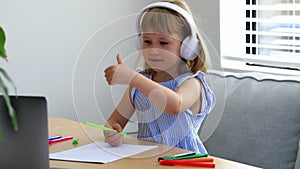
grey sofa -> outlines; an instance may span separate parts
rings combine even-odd
[[[278,76],[262,73],[240,73],[238,74],[219,72],[208,73],[207,80],[215,94],[217,99],[216,106],[205,120],[199,133],[201,138],[209,153],[211,155],[255,166],[267,169],[300,169],[300,154],[299,149],[300,127],[300,87],[299,76]]]

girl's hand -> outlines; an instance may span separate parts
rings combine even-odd
[[[117,57],[117,63],[119,64],[110,66],[104,70],[105,74],[106,81],[107,81],[109,85],[120,84],[130,84],[134,77],[137,73],[125,65],[123,62],[120,54],[118,54]]]
[[[122,130],[121,126],[119,124],[115,124],[111,126],[111,127],[116,130],[109,130],[103,131],[103,133],[105,137],[105,142],[106,142],[112,146],[116,147],[121,145],[123,141],[123,136],[121,136],[119,132],[123,131]]]

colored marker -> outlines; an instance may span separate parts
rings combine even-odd
[[[207,154],[202,154],[198,153],[198,154],[187,156],[179,157],[175,158],[175,160],[188,159],[199,158],[206,157],[209,155]]]
[[[73,139],[73,136],[67,136],[65,137],[59,138],[54,140],[50,140],[48,141],[50,145],[51,144],[56,143],[69,140]]]
[[[176,165],[187,166],[194,166],[206,168],[215,168],[215,164],[211,163],[194,162],[188,162],[180,160],[160,160],[160,164],[163,165],[167,165],[172,166]]]
[[[182,157],[187,156],[195,155],[197,153],[193,152],[187,152],[189,153],[184,153],[171,156],[166,156],[160,157],[159,156],[158,161],[166,159],[170,159]]]
[[[206,162],[212,162],[215,160],[213,158],[209,158],[203,157],[205,158],[201,158],[187,159],[181,159],[180,161],[188,162],[192,162],[196,163],[203,162],[201,163]]]
[[[92,123],[88,122],[84,122],[83,124],[97,128],[98,128],[105,131],[110,131],[115,129],[113,129],[108,127],[102,126]],[[126,136],[127,134],[123,131],[122,131],[118,133],[122,136]]]
[[[163,160],[175,160],[190,159],[197,158],[206,157],[209,155],[207,154],[190,154],[192,155],[177,156],[165,156],[164,155]]]
[[[63,136],[58,135],[57,136],[53,136],[48,138],[48,140],[53,140],[61,138]]]

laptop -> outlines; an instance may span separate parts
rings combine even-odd
[[[16,112],[18,120],[19,126],[19,131],[14,131],[12,125],[10,118],[7,111],[7,108],[2,96],[0,96],[0,125],[2,132],[3,137],[0,143],[0,169],[20,169],[24,168],[33,169],[49,169],[49,158],[48,135],[48,122],[47,105],[46,98],[42,96],[10,96],[11,102]]]

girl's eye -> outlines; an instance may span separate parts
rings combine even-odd
[[[143,42],[146,44],[150,44],[152,42],[149,40],[144,40]]]
[[[166,42],[162,41],[161,40],[160,45],[166,45],[170,43]]]

